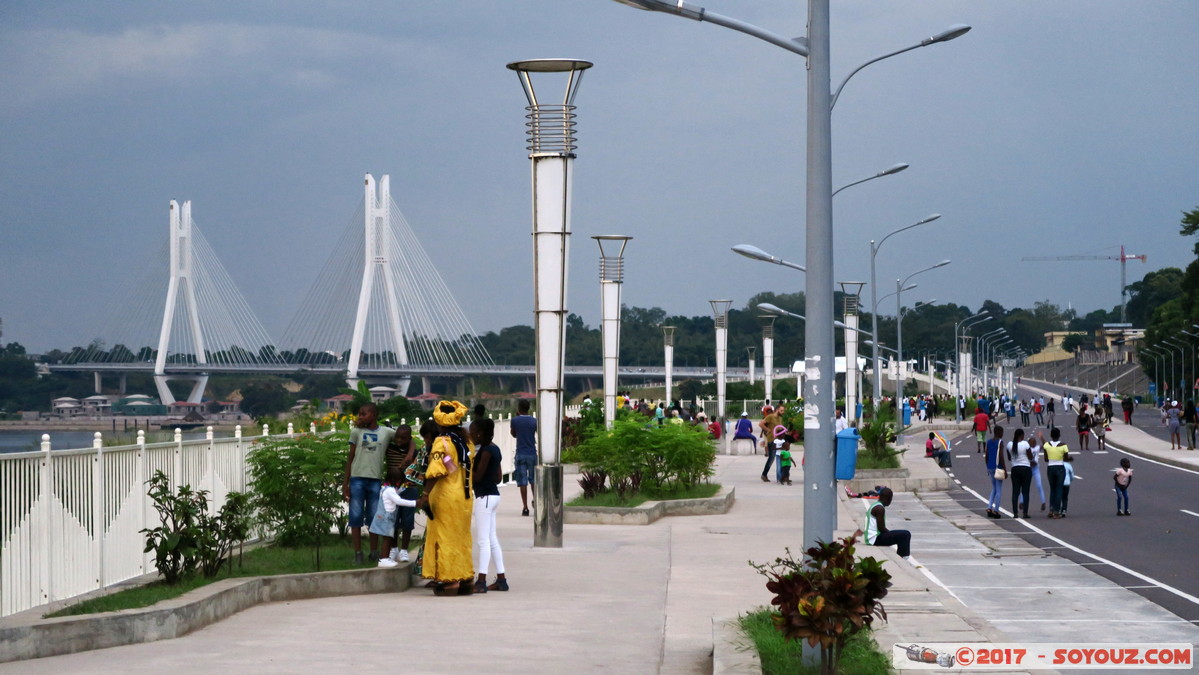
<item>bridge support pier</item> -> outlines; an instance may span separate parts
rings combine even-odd
[[[94,393],[99,394],[103,394],[103,375],[101,371],[93,371]],[[127,373],[118,373],[118,390],[120,394],[125,394],[127,389]]]
[[[208,374],[188,375],[163,375],[155,374],[154,379],[160,401],[164,405],[169,405],[177,400],[171,390],[168,383],[173,380],[191,382],[192,386],[190,392],[185,400],[190,403],[200,403],[208,382]]]

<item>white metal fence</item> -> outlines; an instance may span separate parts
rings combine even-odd
[[[210,426],[205,439],[184,441],[177,429],[174,441],[148,444],[140,430],[137,445],[103,447],[101,434],[97,432],[91,448],[52,450],[49,436],[44,434],[40,451],[0,454],[0,617],[105,587],[155,570],[152,553],[145,553],[142,529],[156,527],[160,522],[147,493],[145,482],[159,469],[170,479],[173,489],[183,484],[209,491],[209,509],[219,511],[229,492],[247,490],[245,456],[253,442],[264,437],[243,437],[240,425],[232,438],[214,438]],[[515,440],[510,433],[510,417],[496,421],[495,442],[501,449],[503,473],[513,472]]]

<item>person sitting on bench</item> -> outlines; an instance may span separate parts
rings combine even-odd
[[[893,497],[893,491],[889,488],[884,487],[879,494],[879,500],[868,502],[867,507],[865,542],[869,545],[884,546],[897,545],[899,555],[906,559],[910,557],[910,549],[911,533],[907,530],[890,530],[886,527],[885,516],[886,507],[892,503]]]

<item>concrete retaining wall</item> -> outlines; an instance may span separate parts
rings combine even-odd
[[[402,592],[411,586],[410,564],[403,564],[393,569],[363,569],[222,580],[149,608],[39,620],[23,625],[0,628],[0,663],[180,637],[261,603],[375,593]]]
[[[735,500],[735,488],[725,487],[715,496],[710,498],[658,501],[647,502],[637,507],[593,507],[569,506],[564,508],[564,522],[568,524],[600,524],[647,525],[665,516],[683,516],[724,514],[728,512]]]

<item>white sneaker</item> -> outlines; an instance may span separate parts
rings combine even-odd
[[[399,550],[399,562],[404,563],[409,562],[409,552],[406,550]]]
[[[378,561],[378,568],[393,568],[398,567],[398,563],[390,558],[383,558]]]
[[[394,561],[399,561],[399,549],[393,547],[390,551],[388,558]]]

